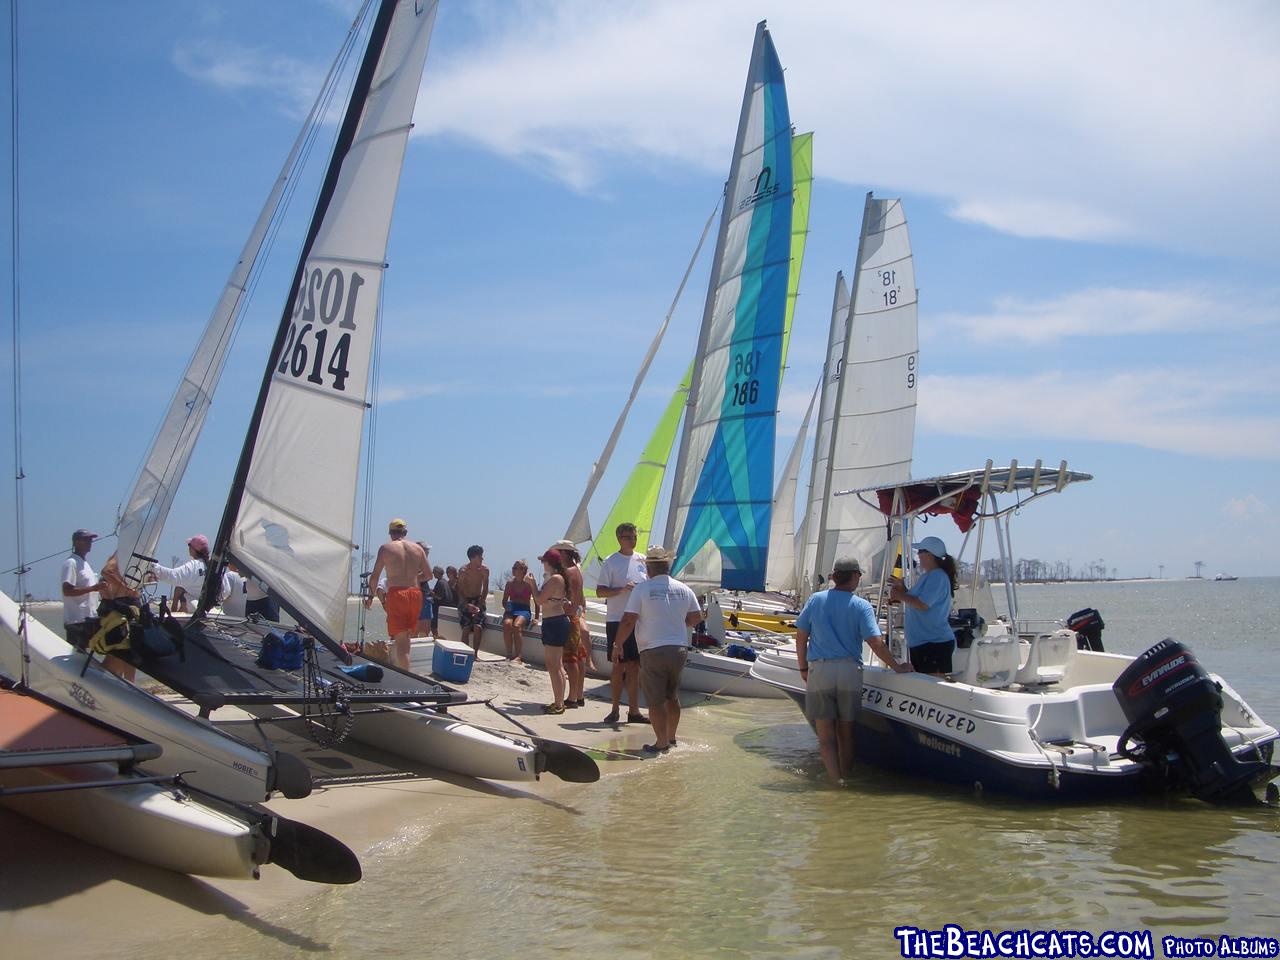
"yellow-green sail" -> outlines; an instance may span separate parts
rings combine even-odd
[[[637,549],[643,553],[650,539],[660,491],[690,387],[693,367],[692,362],[668,404],[653,433],[604,522],[599,526],[583,564],[584,569],[593,575],[604,558],[617,551],[619,546],[614,529],[622,522],[631,522],[637,526]]]
[[[791,234],[790,263],[784,330],[781,349],[781,371],[785,373],[789,341],[798,295],[799,282],[807,238],[813,176],[812,151],[813,132],[792,136],[792,160],[794,191]]]

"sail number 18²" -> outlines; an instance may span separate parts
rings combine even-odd
[[[352,271],[348,277],[340,268],[335,267],[325,271],[316,267],[305,274],[297,292],[292,319],[276,369],[277,373],[324,386],[327,374],[334,390],[344,391],[349,375],[350,333],[356,329],[355,317],[358,294],[365,282],[358,272]]]

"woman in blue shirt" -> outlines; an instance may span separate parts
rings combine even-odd
[[[912,545],[918,552],[919,563],[922,573],[912,590],[908,591],[901,580],[895,579],[891,583],[890,600],[904,604],[904,625],[912,666],[917,672],[943,676],[951,672],[955,642],[954,633],[948,621],[956,585],[956,568],[954,559],[947,554],[946,546],[940,538],[932,536]]]

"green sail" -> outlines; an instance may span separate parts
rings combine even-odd
[[[583,564],[584,569],[593,575],[603,560],[620,548],[614,531],[620,523],[631,522],[637,526],[637,549],[643,553],[649,542],[660,491],[690,387],[693,367],[691,362],[681,383],[676,389],[646,446],[604,522],[599,527]]]
[[[807,238],[813,176],[813,132],[792,136],[792,159],[794,188],[791,233],[790,267],[781,354],[781,370],[785,373],[789,341],[798,295],[799,282]]]

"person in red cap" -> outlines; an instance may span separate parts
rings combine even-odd
[[[171,607],[174,612],[190,612],[188,598],[200,596],[204,585],[210,553],[209,539],[203,535],[197,535],[187,539],[190,560],[172,569],[156,563],[146,576],[147,582],[161,582],[175,585]],[[229,582],[225,574],[219,592],[219,602],[226,598],[230,591]]]

